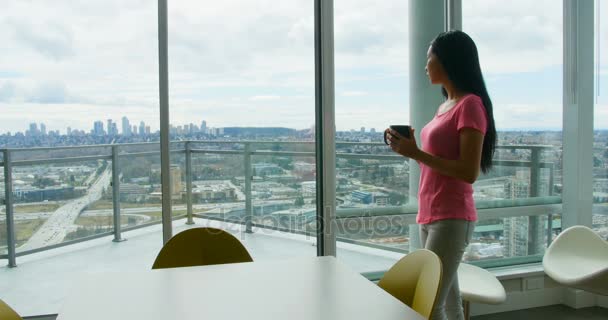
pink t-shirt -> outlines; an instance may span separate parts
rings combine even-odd
[[[420,163],[420,167],[419,210],[416,221],[420,224],[426,224],[445,219],[462,219],[470,221],[477,221],[477,214],[473,198],[473,189],[471,184],[455,178],[440,174],[424,164]],[[458,103],[445,113],[437,115],[421,130],[422,150],[433,155],[446,159],[455,160],[459,158],[460,152],[460,129],[465,128],[470,128],[480,131],[485,135],[487,124],[486,112],[480,97],[471,94],[461,98]]]

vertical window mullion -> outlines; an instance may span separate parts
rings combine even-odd
[[[584,225],[591,226],[593,181],[593,104],[594,100],[593,85],[594,24],[593,1],[575,0],[564,0],[564,58],[563,123],[563,224],[563,229],[575,225]]]

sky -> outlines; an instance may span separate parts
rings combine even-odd
[[[31,122],[44,122],[48,129],[64,131],[69,127],[90,131],[95,120],[129,118],[133,125],[145,121],[154,131],[159,127],[157,19],[156,2],[141,0],[33,1],[0,0],[0,121],[0,132],[24,131]],[[175,125],[205,121],[212,127],[241,126],[274,126],[301,129],[310,128],[314,122],[313,2],[309,0],[225,0],[208,3],[194,0],[170,0],[169,5],[169,32],[170,120]],[[562,126],[562,1],[551,0],[533,1],[463,0],[463,29],[477,42],[482,68],[493,103],[498,130],[518,129],[559,130]],[[336,126],[338,130],[373,128],[380,130],[396,120],[409,122],[408,41],[408,3],[402,0],[334,0],[335,26]],[[601,62],[600,94],[595,116],[596,128],[608,129],[608,61],[603,54]],[[608,16],[601,21],[601,39],[608,39]],[[608,53],[608,41],[600,41],[601,51]]]

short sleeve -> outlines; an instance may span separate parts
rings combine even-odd
[[[458,111],[457,115],[457,130],[459,131],[464,128],[471,128],[481,132],[485,135],[487,128],[487,119],[484,105],[483,105],[482,101],[478,96],[472,95],[464,100]]]

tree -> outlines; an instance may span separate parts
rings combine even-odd
[[[401,193],[392,192],[390,193],[389,194],[389,203],[392,205],[400,205],[406,203],[407,199],[406,195]]]
[[[297,207],[301,207],[305,204],[304,199],[302,195],[300,195],[296,197],[294,204]]]
[[[602,161],[596,156],[594,156],[593,159],[593,166],[596,167],[600,167],[602,165]]]
[[[51,186],[55,185],[55,181],[52,179],[45,177],[43,177],[36,175],[32,184],[32,185],[41,189],[43,189],[47,187],[47,186]]]

